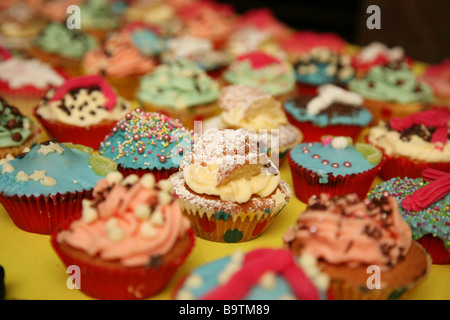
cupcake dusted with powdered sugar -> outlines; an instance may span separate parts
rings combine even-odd
[[[260,236],[268,226],[289,201],[291,197],[291,189],[287,183],[281,180],[279,172],[267,155],[259,152],[256,139],[244,129],[209,129],[194,141],[193,151],[185,155],[184,160],[180,166],[180,172],[170,177],[174,187],[174,195],[179,199],[183,211],[190,219],[196,233],[199,237],[216,242],[238,242],[247,241]]]

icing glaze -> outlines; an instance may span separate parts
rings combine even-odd
[[[441,63],[434,65],[428,66],[425,71],[425,73],[420,76],[419,80],[424,82],[431,86],[433,90],[436,95],[446,97],[450,96],[450,59],[444,59]]]

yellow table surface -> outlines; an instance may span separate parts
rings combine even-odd
[[[77,289],[69,289],[66,284],[69,275],[65,267],[51,247],[50,236],[34,234],[23,231],[16,227],[2,206],[0,204],[0,264],[5,268],[6,299],[57,300],[79,300],[92,299]],[[282,248],[282,237],[290,225],[294,224],[298,217],[305,208],[305,204],[301,202],[294,196],[290,202],[261,236],[249,242],[234,244],[228,244],[216,243],[196,238],[196,243],[191,253],[164,290],[149,299],[164,300],[170,299],[176,284],[190,270],[200,265],[232,253],[239,249],[246,252],[253,249],[265,247],[276,248]],[[433,265],[431,272],[426,280],[405,298],[415,300],[445,300],[450,299],[450,265]],[[282,178],[292,186],[292,179],[288,162],[284,161],[280,169]],[[378,177],[373,183],[378,185],[381,181]],[[41,140],[46,140],[45,133]]]

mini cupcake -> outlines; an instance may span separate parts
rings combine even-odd
[[[223,75],[224,80],[229,84],[239,84],[253,86],[258,88],[262,91],[277,97],[282,102],[294,95],[295,87],[295,74],[292,65],[285,61],[261,52],[252,52],[241,56],[234,60],[229,66]]]
[[[321,47],[317,47],[310,50],[309,52],[302,55],[293,63],[296,76],[297,84],[300,95],[316,95],[318,87],[325,84],[333,84],[344,87],[355,77],[355,71],[351,64],[351,59],[350,55],[344,54],[332,49]]]
[[[296,146],[291,150],[288,157],[292,175],[295,194],[300,201],[307,203],[311,196],[325,193],[334,196],[352,193],[356,193],[361,199],[365,198],[375,178],[379,172],[382,164],[382,155],[380,150],[368,144],[362,143],[357,143],[353,146],[348,137],[324,137],[321,142],[315,142],[303,143]]]
[[[318,87],[318,95],[314,97],[306,96],[300,96],[288,100],[284,105],[284,109],[290,122],[302,131],[304,136],[303,142],[321,141],[322,136],[326,135],[339,136],[350,136],[355,142],[363,129],[371,123],[372,119],[372,114],[363,105],[364,101],[363,97],[356,93],[348,91],[332,84],[328,84]]]
[[[168,39],[166,43],[166,50],[161,55],[161,62],[167,64],[173,63],[177,60],[185,60],[190,61],[196,64],[211,76],[214,77],[219,76],[224,67],[228,65],[231,57],[225,52],[214,48],[213,42],[208,39],[186,35],[184,36],[176,37]]]
[[[152,173],[157,181],[169,178],[170,175],[178,171],[184,153],[190,151],[192,142],[191,134],[182,124],[178,119],[173,119],[163,114],[143,112],[139,109],[135,109],[133,113],[127,113],[123,120],[119,121],[113,128],[110,134],[107,135],[102,142],[98,153],[114,160],[118,165],[118,170],[126,176],[133,174],[140,176],[146,173]]]
[[[121,24],[120,17],[113,11],[112,4],[109,0],[90,0],[83,2],[80,6],[80,12],[82,12],[81,29],[91,35],[100,43],[103,41],[108,33],[118,28]]]
[[[107,134],[109,134],[115,123],[125,116],[125,114],[131,111],[131,105],[128,101],[117,95],[105,80],[99,76],[94,75],[71,78],[57,89],[50,89],[34,111],[36,117],[51,137],[56,138],[62,142],[72,142],[76,144],[82,144],[97,149]]]
[[[83,200],[82,217],[52,234],[51,242],[53,248],[66,267],[75,265],[79,267],[83,276],[80,290],[95,299],[128,300],[136,300],[151,297],[166,287],[174,274],[190,253],[195,242],[189,222],[182,214],[179,205],[164,188],[163,184],[156,185],[154,177],[149,173],[141,178],[132,175],[122,180],[122,175],[116,172],[99,181],[93,190],[93,200]]]
[[[86,53],[94,48],[98,45],[97,41],[93,37],[86,33],[77,29],[68,29],[66,25],[62,23],[51,22],[46,26],[38,36],[33,39],[33,43],[28,52],[30,56],[52,65],[52,66],[61,68],[72,76],[77,76],[81,74],[81,61]]]
[[[450,137],[448,136],[450,116],[450,111],[442,108],[437,108],[421,112],[402,118],[394,118],[387,123],[381,123],[375,127],[371,127],[367,136],[367,141],[371,144],[378,148],[383,152],[385,160],[380,172],[380,177],[385,180],[397,177],[421,178],[423,169],[430,167],[450,173]]]
[[[259,152],[257,145],[257,140],[244,129],[209,129],[199,136],[194,142],[192,152],[186,154],[178,172],[170,177],[173,187],[173,193],[178,200],[184,213],[190,220],[196,235],[200,238],[215,242],[230,243],[249,241],[261,235],[272,222],[289,201],[291,197],[291,188],[285,181],[281,180],[279,172],[267,155]]]
[[[420,82],[409,66],[404,62],[394,62],[389,64],[381,66],[376,66],[370,69],[367,75],[362,79],[354,79],[348,85],[349,90],[356,92],[362,95],[365,99],[364,105],[373,113],[375,125],[381,120],[386,122],[394,117],[404,117],[421,111],[429,107],[429,105],[433,100],[433,94],[432,90],[427,84]]]
[[[405,59],[405,55],[403,47],[397,46],[390,48],[383,43],[375,41],[365,46],[358,50],[352,58],[352,65],[356,72],[357,78],[363,78],[368,72],[372,67],[377,66],[388,64],[392,62],[401,61]]]
[[[173,118],[179,119],[188,129],[194,129],[194,121],[207,119],[218,113],[219,109],[217,103],[220,93],[219,83],[210,77],[199,67],[195,63],[184,60],[178,60],[170,64],[163,64],[156,67],[154,71],[141,78],[140,85],[136,95],[137,99],[144,107],[146,111],[164,113]]]
[[[299,258],[295,257],[288,251],[284,249],[277,249],[261,248],[245,253],[240,250],[235,251],[232,255],[226,256],[195,268],[187,274],[177,286],[174,295],[174,300],[326,300],[330,298],[328,293],[329,277],[318,268],[316,258],[310,255],[305,255]]]
[[[34,109],[41,99],[45,96],[46,92],[52,88],[61,86],[64,82],[67,76],[52,67],[48,63],[43,63],[36,59],[26,59],[15,57],[10,58],[10,59],[0,62],[0,95],[4,98],[11,104],[17,107],[20,111],[28,116],[32,115]]]
[[[0,201],[16,226],[24,231],[41,234],[50,234],[60,226],[65,221],[75,218],[81,209],[83,199],[91,198],[93,188],[98,181],[109,172],[115,170],[116,166],[113,161],[92,153],[93,150],[84,146],[70,144],[66,145],[50,141],[26,149],[15,157],[8,155],[1,161],[0,169],[2,173],[0,177]]]
[[[268,136],[264,139],[258,139],[258,145],[261,151],[268,153],[275,165],[280,164],[287,154],[289,150],[302,141],[303,135],[301,131],[289,123],[285,114],[279,101],[269,94],[262,92],[258,88],[244,85],[232,85],[223,88],[219,101],[219,105],[222,110],[221,114],[204,122],[203,128],[208,129],[209,127],[227,129],[236,129],[243,128],[248,130],[257,136],[263,133],[270,135],[270,140]]]
[[[232,31],[236,18],[234,10],[231,5],[208,0],[200,0],[184,7],[178,14],[183,24],[183,26],[179,34],[209,39],[213,42],[215,48],[220,49],[223,47],[226,40]]]
[[[119,30],[109,34],[101,46],[89,51],[85,54],[81,63],[84,73],[101,75],[115,88],[120,95],[130,100],[135,99],[136,90],[139,85],[139,79],[144,75],[153,71],[158,62],[157,58],[164,48],[164,42],[156,32],[145,25],[136,23],[129,24]]]
[[[433,65],[427,66],[424,73],[418,79],[428,84],[432,89],[434,93],[434,103],[438,105],[449,105],[450,101],[450,59],[444,59],[441,63]]]
[[[370,199],[382,197],[386,191],[397,200],[399,204],[399,209],[403,219],[408,223],[412,230],[412,238],[421,244],[432,257],[433,264],[450,264],[450,240],[449,236],[450,218],[448,214],[450,207],[450,174],[430,168],[423,170],[423,177],[414,179],[412,178],[394,178],[379,184],[372,189],[368,195]]]
[[[15,156],[21,153],[23,149],[32,147],[37,142],[41,132],[41,130],[37,123],[30,118],[22,115],[19,109],[9,104],[7,101],[0,97],[0,130],[2,133],[0,140],[0,159],[4,158],[8,155]]]
[[[325,194],[310,199],[306,208],[299,217],[296,224],[290,227],[283,238],[286,248],[297,256],[304,254],[312,255],[317,258],[319,269],[330,277],[330,286],[334,297],[338,300],[387,300],[403,298],[422,283],[427,277],[431,269],[431,258],[423,248],[416,242],[412,240],[410,227],[401,217],[396,199],[389,196],[384,196],[380,199],[367,200],[360,200],[356,194],[348,194],[335,197],[330,197]]]
[[[297,61],[301,56],[310,54],[312,50],[317,49],[329,50],[333,52],[342,53],[346,51],[347,42],[337,34],[324,32],[304,31],[296,31],[280,41],[280,45],[287,54],[290,61],[293,62]]]

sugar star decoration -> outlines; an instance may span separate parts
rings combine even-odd
[[[41,145],[40,149],[37,151],[45,155],[46,155],[49,153],[57,151],[60,155],[61,154],[64,152],[64,149],[58,144],[51,142],[47,145]]]
[[[285,199],[286,195],[278,189],[277,189],[276,193],[271,197],[276,201],[276,204],[277,206],[285,201]]]

